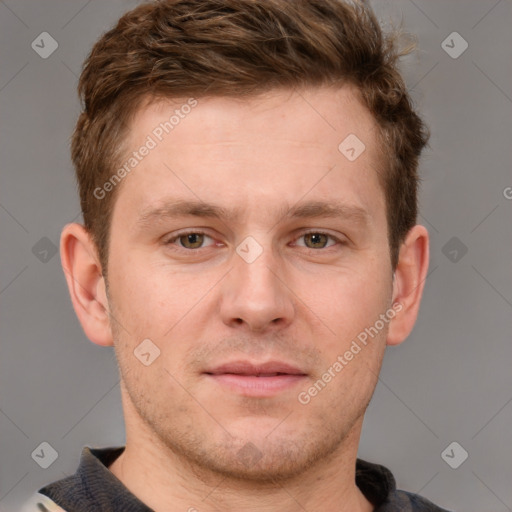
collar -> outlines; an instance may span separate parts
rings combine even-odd
[[[127,489],[124,485],[108,468],[124,451],[125,446],[101,448],[92,448],[85,446],[82,451],[78,468],[75,474],[41,488],[39,493],[49,498],[64,509],[76,512],[110,512],[114,511],[133,512],[154,512]],[[384,466],[357,459],[356,464],[356,483],[364,495],[375,507],[374,512],[443,512],[443,510],[420,496],[396,490],[396,483],[391,471]]]

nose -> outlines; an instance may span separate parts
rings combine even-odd
[[[223,321],[227,326],[239,328],[243,326],[250,331],[259,332],[284,328],[292,322],[295,312],[293,300],[293,294],[283,266],[279,262],[279,258],[274,256],[270,248],[265,247],[260,255],[254,261],[246,260],[238,254],[234,254],[233,266],[223,284],[220,312]]]

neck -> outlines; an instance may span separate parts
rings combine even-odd
[[[162,441],[138,413],[123,384],[121,390],[126,427],[126,448],[109,468],[131,493],[156,512],[238,512],[242,510],[246,512],[286,512],[335,510],[339,512],[370,512],[375,509],[355,484],[355,470],[358,446],[363,420],[363,414],[358,418],[352,427],[329,455],[311,464],[295,476],[277,481],[246,480],[217,472],[191,459]]]
[[[228,512],[243,510],[247,512],[266,512],[275,511],[286,512],[332,510],[339,512],[373,512],[373,507],[355,484],[355,465],[362,422],[361,418],[334,454],[327,460],[321,461],[294,478],[279,482],[257,482],[237,480],[219,474],[215,474],[190,462],[163,445],[146,427],[133,432],[133,422],[127,423],[127,440],[125,450],[109,469],[132,493],[148,506],[157,512],[214,512],[221,510]]]

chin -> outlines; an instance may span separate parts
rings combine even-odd
[[[215,457],[209,457],[201,461],[204,468],[231,479],[266,484],[273,482],[289,480],[303,473],[311,464],[306,453],[298,447],[289,442],[287,446],[258,448],[255,444],[249,441],[236,451],[225,452]]]
[[[201,443],[196,439],[191,444],[172,447],[173,451],[178,450],[195,468],[198,474],[209,475],[221,475],[232,480],[242,481],[265,484],[287,481],[299,476],[311,468],[318,462],[333,454],[342,442],[341,436],[336,438],[326,436],[318,437],[314,435],[299,435],[289,432],[279,435],[268,430],[263,434],[245,438],[226,436],[222,441],[217,443],[211,438],[207,442],[203,439]]]

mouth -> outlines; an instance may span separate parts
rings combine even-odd
[[[284,362],[276,361],[272,361],[261,364],[256,364],[246,361],[234,361],[234,362],[223,364],[204,372],[207,377],[225,389],[245,396],[262,397],[269,397],[289,390],[301,383],[308,375],[299,368]]]

